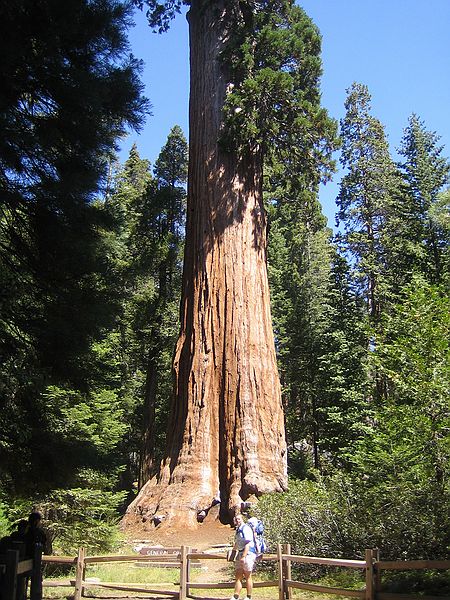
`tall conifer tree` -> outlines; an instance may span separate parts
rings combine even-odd
[[[365,354],[363,330],[358,324],[362,316],[359,304],[351,287],[344,259],[338,256],[314,193],[300,195],[301,199],[285,201],[282,190],[278,189],[280,200],[269,205],[270,227],[268,261],[278,358],[285,402],[287,437],[293,457],[293,466],[301,457],[303,465],[309,447],[315,468],[324,467],[322,457],[327,453],[326,462],[340,462],[359,433],[364,412],[360,401],[363,378],[362,358]]]
[[[181,4],[189,4],[191,75],[190,116],[190,151],[181,333],[175,355],[175,396],[169,429],[167,453],[157,477],[146,485],[129,510],[129,520],[134,514],[147,520],[158,510],[165,517],[195,524],[197,511],[209,506],[220,492],[222,521],[228,521],[248,496],[283,489],[286,485],[286,451],[282,408],[271,322],[266,267],[266,221],[262,197],[263,161],[274,149],[296,164],[303,163],[305,171],[317,173],[317,164],[327,165],[334,129],[321,105],[317,83],[320,72],[320,39],[316,29],[303,12],[290,1],[245,2],[193,0],[189,2],[148,2],[150,22],[163,30]],[[291,155],[289,151],[293,139],[304,140]]]
[[[443,155],[443,147],[439,145],[439,138],[437,134],[426,130],[424,122],[419,119],[417,115],[412,114],[409,119],[408,125],[404,132],[399,151],[404,158],[400,165],[406,184],[405,195],[408,207],[408,217],[411,249],[414,253],[417,269],[423,272],[429,281],[435,283],[441,283],[443,275],[443,255],[449,243],[448,232],[439,225],[439,221],[433,218],[434,209],[438,204],[438,194],[449,181],[450,169],[450,163]]]
[[[122,365],[121,392],[133,415],[130,419],[135,429],[128,443],[127,453],[138,456],[137,465],[129,465],[141,487],[153,473],[162,452],[162,439],[166,430],[171,390],[171,359],[179,325],[178,315],[181,289],[181,248],[184,237],[185,191],[183,184],[186,178],[187,162],[187,144],[180,127],[174,126],[155,164],[153,178],[149,161],[140,158],[137,146],[133,146],[123,168],[118,174],[114,192],[106,204],[116,219],[117,229],[118,258],[116,264],[118,285],[121,289],[122,308],[118,320],[118,331],[121,341]]]
[[[126,31],[130,23],[130,9],[120,2],[75,0],[62,3],[55,0],[20,0],[14,3],[2,2],[0,8],[0,59],[2,78],[0,97],[0,197],[1,320],[0,325],[1,380],[0,389],[4,409],[0,433],[0,464],[17,486],[38,485],[44,487],[61,474],[64,454],[69,473],[77,454],[58,450],[65,445],[57,431],[51,438],[52,423],[62,409],[40,394],[50,385],[69,385],[87,391],[90,343],[102,327],[111,323],[114,296],[107,291],[109,266],[107,253],[99,232],[104,225],[102,212],[93,201],[104,184],[108,159],[128,127],[139,128],[148,107],[139,78],[140,63],[129,54]],[[19,456],[15,449],[17,438],[22,448]],[[39,481],[29,473],[40,473]],[[38,447],[43,453],[32,452]]]
[[[390,234],[387,227],[390,204],[394,195],[398,192],[399,180],[397,170],[390,156],[383,126],[380,121],[371,115],[371,98],[367,86],[355,82],[348,91],[348,95],[345,103],[346,115],[341,121],[341,134],[343,141],[341,161],[342,165],[347,171],[341,182],[337,201],[338,209],[336,221],[344,229],[336,238],[353,263],[356,283],[367,304],[367,312],[370,318],[376,322],[389,296],[385,236]]]

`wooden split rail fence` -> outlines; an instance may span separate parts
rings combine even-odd
[[[74,600],[80,600],[88,588],[100,588],[175,598],[182,600],[192,596],[192,590],[197,589],[209,590],[234,589],[234,581],[222,582],[196,582],[191,579],[191,565],[213,560],[226,560],[226,554],[192,551],[187,545],[179,548],[154,548],[150,555],[116,556],[86,556],[83,547],[79,551],[77,557],[43,556],[43,564],[69,564],[75,566],[75,579],[54,581],[45,580],[43,586],[74,587]],[[278,600],[292,600],[292,590],[298,589],[325,594],[332,594],[365,600],[443,600],[443,596],[423,596],[408,594],[382,593],[381,588],[381,571],[398,571],[430,569],[450,569],[450,560],[434,561],[381,561],[378,550],[365,550],[365,560],[339,559],[292,555],[290,545],[279,545],[276,554],[264,554],[264,561],[277,563],[277,578],[271,581],[254,582],[254,588],[277,587],[274,597],[278,596]],[[86,577],[86,567],[90,564],[109,563],[128,562],[157,566],[162,564],[179,569],[179,581],[174,583],[154,584],[140,584],[101,582]],[[292,580],[292,564],[306,564],[358,569],[364,573],[365,585],[361,590],[338,588]]]
[[[5,551],[5,553],[0,555],[0,596],[1,600],[26,600],[28,593],[28,584],[30,584],[29,600],[42,600],[42,586],[41,567],[42,551],[40,547],[36,547],[34,558],[24,558],[24,543],[14,542],[11,548]]]

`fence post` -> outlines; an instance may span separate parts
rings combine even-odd
[[[365,559],[366,565],[365,569],[366,581],[365,600],[375,600],[375,596],[374,593],[375,589],[374,582],[374,565],[373,567],[374,559],[374,550],[370,549],[366,549],[365,554]]]
[[[292,580],[292,564],[290,560],[286,560],[284,567],[285,576],[285,580]],[[285,590],[284,588],[285,598],[288,600],[292,600],[292,589],[285,584],[284,583]],[[291,544],[288,543],[283,546],[283,552],[287,555],[291,555]]]
[[[16,596],[17,576],[17,570],[19,558],[19,554],[18,550],[13,550],[9,549],[6,553],[6,562],[5,560],[6,571],[4,581],[4,596],[5,600],[15,600]]]
[[[81,597],[83,589],[84,566],[85,564],[85,550],[82,546],[78,551],[76,566],[75,590],[74,595],[74,600],[81,600]]]
[[[42,600],[42,545],[36,543],[35,547],[33,559],[33,569],[31,574],[30,583],[30,600]]]
[[[29,575],[17,575],[16,582],[16,600],[26,600],[27,591],[26,587],[28,580]],[[19,562],[25,559],[25,546],[24,542],[13,541],[10,549],[19,551]]]
[[[375,570],[374,585],[375,589],[374,590],[374,595],[376,599],[378,593],[381,592],[381,570],[377,564],[378,563],[380,562],[380,551],[378,548],[374,550],[374,557],[375,561],[374,570]]]
[[[188,584],[191,578],[191,558],[190,560],[189,555],[192,551],[192,547],[187,547],[186,558],[186,596],[189,596],[188,591]]]
[[[190,548],[185,546],[181,546],[181,553],[180,576],[180,583],[179,600],[186,600],[187,594],[188,572],[188,561],[187,557],[190,551]]]
[[[278,569],[279,573],[278,576],[279,600],[284,600],[284,577],[283,579],[284,573],[282,553],[282,545],[278,543],[277,548]]]
[[[83,559],[81,562],[81,578],[83,582],[85,581],[86,577],[86,567],[85,554],[85,550],[83,547]],[[82,584],[81,587],[81,596],[85,598],[86,590],[84,584]]]

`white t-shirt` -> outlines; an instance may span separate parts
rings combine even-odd
[[[244,550],[246,544],[250,542],[250,546],[249,551],[252,552],[256,552],[254,544],[253,532],[250,526],[245,523],[239,527],[236,531],[235,538],[236,545],[239,551]]]

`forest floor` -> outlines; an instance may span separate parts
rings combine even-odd
[[[183,545],[202,551],[216,548],[226,546],[233,544],[234,536],[234,528],[228,525],[222,525],[215,515],[208,515],[204,522],[198,525],[197,529],[189,529],[185,527],[166,526],[162,525],[158,527],[151,526],[143,530],[140,526],[128,527],[124,533],[127,540],[130,544],[144,543],[147,545],[158,545],[166,547],[179,547]]]

